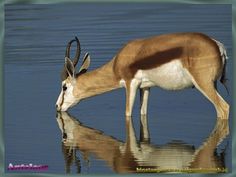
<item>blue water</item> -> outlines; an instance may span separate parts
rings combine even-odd
[[[78,3],[76,4],[58,4],[48,5],[18,4],[5,6],[5,57],[4,61],[5,97],[5,117],[4,121],[5,135],[5,162],[6,168],[9,163],[18,164],[41,164],[48,165],[48,170],[42,172],[55,173],[66,173],[66,161],[64,157],[62,142],[62,131],[56,117],[55,103],[61,88],[60,73],[64,63],[65,48],[68,41],[77,36],[80,40],[82,48],[82,56],[88,51],[91,56],[90,71],[108,62],[124,44],[130,40],[138,38],[142,38],[165,33],[192,31],[202,32],[220,41],[226,46],[229,58],[227,68],[228,83],[230,94],[219,84],[219,91],[228,103],[232,105],[232,47],[231,24],[231,5],[192,5],[145,3]],[[162,147],[173,141],[181,142],[181,148],[194,146],[197,150],[210,134],[216,122],[216,113],[211,103],[195,89],[191,89],[175,92],[166,91],[158,88],[151,88],[148,116],[148,122],[151,141],[151,146]],[[69,111],[72,117],[65,117],[61,119],[72,120],[77,126],[77,121],[82,122],[84,126],[78,126],[74,131],[88,127],[94,130],[103,131],[103,137],[92,130],[90,136],[97,136],[105,140],[124,145],[127,131],[125,123],[125,90],[117,90],[85,100]],[[87,147],[73,146],[76,156],[80,161],[80,173],[114,173],[119,171],[111,166],[106,159],[104,154],[99,156],[98,152]],[[231,137],[227,136],[217,149],[218,154],[225,148],[225,162],[226,168],[231,169]],[[139,99],[137,98],[134,106],[133,125],[138,139],[140,132]],[[71,166],[71,173],[76,173],[78,168],[74,160]],[[95,139],[92,144],[103,143]],[[85,142],[89,140],[78,133]],[[72,47],[72,56],[76,47]],[[129,155],[124,161],[129,161]]]

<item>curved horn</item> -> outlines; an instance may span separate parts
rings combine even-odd
[[[66,50],[65,57],[71,58],[70,57],[70,48],[72,43],[76,41],[77,43],[77,45],[76,54],[73,60],[73,65],[76,66],[79,60],[80,55],[81,51],[79,39],[76,37],[74,38],[76,39],[74,39],[69,42],[68,42]]]
[[[70,57],[70,50],[71,44],[76,40],[74,39],[69,42],[68,43],[66,49],[65,57],[71,58]]]
[[[79,60],[80,55],[81,51],[79,39],[75,36],[75,41],[76,39],[77,45],[76,54],[73,61],[74,66],[76,66]]]
[[[68,42],[66,49],[65,56],[66,58],[70,58],[70,52],[71,44],[76,41],[77,43],[76,55],[75,56],[73,62],[74,67],[75,67],[79,60],[81,50],[80,47],[80,43],[77,37],[74,37],[76,38]],[[61,77],[62,81],[66,79],[68,76],[68,74],[64,65],[61,75]]]

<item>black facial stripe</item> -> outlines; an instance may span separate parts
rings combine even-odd
[[[67,89],[66,85],[64,83],[63,87],[63,91],[66,91]]]
[[[62,96],[62,100],[60,106],[61,108],[62,106],[64,101],[64,97],[65,93],[63,91]]]

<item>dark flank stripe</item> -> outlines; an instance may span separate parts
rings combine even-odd
[[[147,70],[145,69],[150,69],[155,68],[166,63],[170,62],[170,61],[181,57],[183,53],[183,48],[181,47],[177,47],[169,49],[168,49],[164,51],[158,51],[155,53],[154,53],[151,55],[143,57],[142,60],[139,60],[132,64],[131,65],[130,67],[133,68],[137,68]]]

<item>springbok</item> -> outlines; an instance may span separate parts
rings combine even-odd
[[[222,84],[225,84],[225,69],[227,56],[224,45],[218,41],[200,33],[176,33],[172,34],[166,34],[158,36],[130,41],[114,56],[112,60],[101,67],[90,72],[86,72],[90,64],[90,57],[88,53],[85,54],[82,65],[78,73],[76,73],[75,68],[80,55],[80,44],[77,37],[69,42],[66,49],[65,64],[62,74],[62,89],[56,104],[57,111],[65,111],[76,104],[83,99],[110,91],[118,88],[125,87],[126,91],[126,117],[130,117],[131,115],[137,89],[140,88],[141,94],[141,115],[147,115],[148,96],[150,87],[157,86],[167,90],[179,90],[190,87],[195,87],[209,100],[213,103],[217,113],[217,117],[224,119],[228,119],[229,113],[229,106],[216,90],[216,83],[219,78]],[[70,48],[73,41],[77,41],[77,50],[74,62],[70,58]]]

